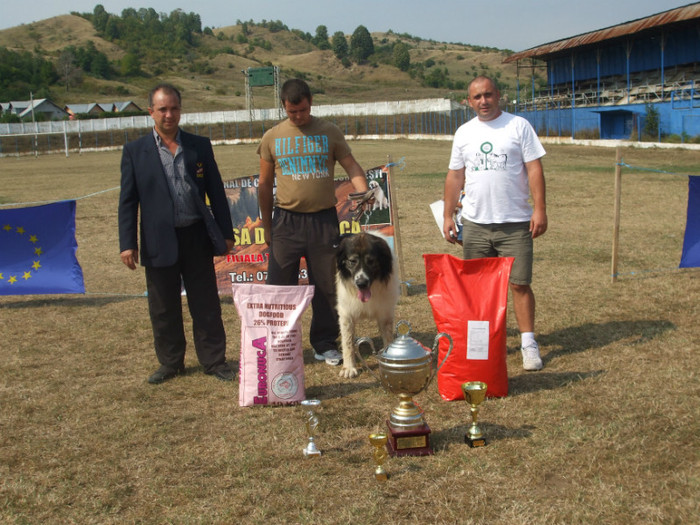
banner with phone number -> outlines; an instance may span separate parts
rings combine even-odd
[[[231,295],[231,284],[242,283],[266,283],[269,249],[264,240],[264,232],[259,213],[257,189],[258,185],[258,174],[224,181],[227,197],[229,202],[234,230],[235,247],[230,254],[214,258],[219,293]],[[348,177],[335,179],[336,206],[340,225],[340,234],[355,233],[368,230],[376,230],[385,236],[393,249],[394,230],[391,209],[392,203],[389,170],[387,166],[382,165],[367,171],[368,184],[375,192],[373,205],[362,214],[358,221],[353,220],[354,203],[348,199],[348,195],[355,191]],[[303,259],[300,267],[299,284],[309,284],[306,263]]]

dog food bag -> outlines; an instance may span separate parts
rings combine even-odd
[[[304,370],[302,347],[301,316],[311,302],[314,292],[314,286],[280,286],[260,284],[232,284],[233,300],[241,320],[241,342],[239,384],[239,406],[296,404],[305,399]]]
[[[464,399],[461,384],[468,381],[482,381],[487,383],[487,397],[505,397],[508,392],[506,333],[506,322],[508,283],[513,258],[489,258],[465,260],[446,254],[424,254],[427,291],[437,329],[450,335],[454,345],[450,356],[437,373],[438,389],[442,398],[449,401]],[[442,362],[449,346],[447,339],[442,337],[439,344],[438,362]]]

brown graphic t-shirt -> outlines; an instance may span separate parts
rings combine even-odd
[[[286,119],[266,132],[258,149],[261,158],[275,165],[276,186],[275,205],[290,211],[310,213],[334,207],[336,203],[334,184],[334,167],[337,160],[341,160],[352,152],[342,133],[333,123],[312,117],[311,123],[300,127],[295,126]]]

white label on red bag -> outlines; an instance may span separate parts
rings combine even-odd
[[[489,338],[489,321],[481,321],[469,320],[467,328],[467,360],[488,360]]]

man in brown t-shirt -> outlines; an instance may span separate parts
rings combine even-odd
[[[335,205],[334,167],[337,161],[347,173],[356,191],[365,192],[369,189],[365,172],[354,158],[342,133],[334,124],[311,116],[312,97],[309,86],[301,79],[290,79],[282,86],[281,99],[288,118],[265,133],[258,149],[260,168],[258,196],[266,243],[270,246],[267,284],[282,285],[297,285],[301,257],[306,259],[309,281],[316,287],[312,304],[313,313],[310,330],[310,341],[317,359],[338,366],[342,358],[336,343],[339,332],[335,287],[335,257],[339,235],[339,225]],[[276,177],[276,192],[272,194]]]

